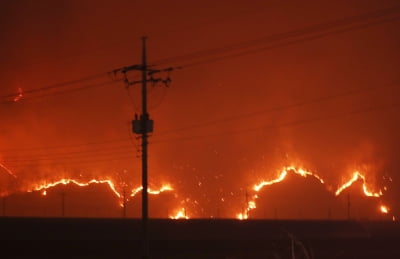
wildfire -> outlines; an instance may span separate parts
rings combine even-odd
[[[325,182],[321,177],[314,173],[305,169],[292,166],[285,167],[277,174],[276,178],[260,181],[259,183],[252,186],[250,195],[246,194],[246,204],[241,213],[235,215],[237,219],[242,220],[249,219],[251,211],[257,208],[256,201],[259,198],[258,193],[264,188],[284,181],[287,177],[289,173],[295,174],[305,178],[312,177],[318,180],[321,184],[325,184]],[[63,178],[57,181],[42,183],[44,182],[39,182],[24,190],[29,192],[38,191],[44,196],[46,196],[49,189],[60,185],[67,185],[72,184],[77,186],[84,187],[94,184],[106,184],[115,196],[119,198],[119,203],[122,207],[130,198],[134,197],[144,189],[141,186],[134,188],[126,194],[130,195],[125,198],[125,190],[123,196],[118,187],[111,179],[102,179],[80,180],[69,178]],[[377,192],[370,189],[367,186],[366,176],[355,170],[351,176],[351,178],[333,190],[334,195],[338,196],[345,190],[353,185],[356,181],[362,181],[362,190],[364,195],[368,197],[380,197],[384,194],[380,191]],[[148,188],[148,193],[151,195],[158,195],[164,192],[174,191],[174,188],[169,184],[164,184],[159,188]],[[175,211],[174,214],[169,215],[169,218],[174,219],[190,219],[184,207]],[[381,203],[378,208],[379,212],[385,214],[389,214],[391,208]],[[15,178],[18,178],[13,172],[4,165],[0,163],[0,168]]]
[[[355,182],[360,179],[362,179],[363,183],[362,187],[363,191],[364,194],[369,197],[378,197],[382,196],[382,192],[381,191],[377,192],[373,192],[367,189],[365,176],[360,173],[357,170],[355,173],[354,171],[352,178],[348,181],[339,187],[335,193],[336,196],[340,195],[340,193],[349,187]]]
[[[291,166],[282,169],[277,178],[267,181],[262,181],[258,184],[254,185],[252,189],[257,193],[258,192],[263,188],[266,186],[268,186],[281,182],[286,179],[288,172],[291,172],[300,176],[305,177],[311,176],[317,179],[320,183],[324,184],[324,180],[320,177],[318,175],[314,174],[311,172],[301,168],[298,168]],[[247,219],[249,218],[249,212],[254,209],[256,208],[256,204],[255,200],[259,197],[255,193],[247,203],[244,213],[237,213],[236,218],[240,220]]]
[[[157,195],[166,191],[173,191],[173,188],[168,184],[164,185],[159,189],[157,190],[154,190],[150,188],[148,188],[148,193],[153,195]],[[130,197],[133,197],[137,195],[137,193],[141,192],[143,188],[141,186],[132,190]]]
[[[241,220],[248,219],[248,217],[247,213],[238,213],[236,216],[237,219]]]
[[[23,92],[22,88],[19,87],[18,90],[18,95],[14,97],[13,101],[16,102],[22,99],[23,97]]]
[[[189,219],[189,218],[186,213],[186,209],[185,208],[181,208],[181,209],[177,211],[175,215],[170,216],[170,219],[176,219],[174,220],[181,219]]]
[[[321,184],[325,183],[323,179],[319,176],[311,172],[301,168],[290,166],[282,169],[277,178],[270,180],[266,181],[264,180],[257,184],[253,186],[253,190],[256,194],[265,187],[284,181],[289,172],[305,177],[311,176],[317,179]],[[345,189],[349,188],[352,184],[361,179],[363,182],[362,189],[365,196],[370,197],[380,197],[383,195],[382,191],[376,192],[369,190],[366,184],[366,177],[362,174],[356,170],[350,180],[339,186],[335,192],[335,196],[339,196]],[[240,220],[248,219],[250,211],[256,208],[256,202],[255,202],[259,195],[255,194],[247,202],[244,212],[236,214],[236,218]],[[384,205],[380,205],[380,211],[385,214],[389,213],[389,208]]]
[[[46,193],[47,189],[54,187],[61,184],[63,185],[74,184],[81,187],[88,186],[92,184],[102,184],[106,183],[116,196],[120,199],[121,195],[116,189],[114,183],[110,180],[99,180],[93,179],[89,181],[84,182],[80,182],[76,180],[64,178],[55,182],[43,184],[37,186],[33,188],[33,191],[42,191],[42,195],[46,196],[47,192]]]
[[[292,167],[285,167],[281,172],[277,178],[269,181],[263,181],[260,183],[254,186],[253,189],[254,191],[258,192],[265,186],[272,185],[276,183],[278,183],[284,180],[286,177],[289,171],[290,171],[303,177],[311,176],[315,178],[321,182],[323,184],[324,182],[322,178],[317,175],[310,172],[306,170],[300,168]]]

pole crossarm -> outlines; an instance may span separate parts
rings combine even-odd
[[[150,69],[149,66],[143,66],[141,63],[140,65],[136,65],[126,66],[121,68],[115,69],[111,72],[116,76],[119,72],[120,73],[124,76],[123,80],[125,83],[127,87],[137,84],[143,84],[144,80],[146,80],[146,82],[151,83],[153,87],[154,86],[159,83],[161,83],[168,87],[172,81],[170,77],[169,78],[169,73],[175,70],[180,69],[182,68],[180,67],[171,67],[160,69]],[[141,71],[146,73],[146,78],[141,80],[129,81],[127,74],[130,71]],[[168,73],[167,77],[166,78],[158,77],[154,77],[152,76],[159,73]]]

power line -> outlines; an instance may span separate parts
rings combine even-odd
[[[233,131],[228,131],[211,134],[199,135],[195,135],[177,138],[173,138],[149,142],[149,144],[159,144],[180,141],[191,141],[202,140],[205,138],[220,137],[234,135],[239,135],[257,131],[262,132],[278,128],[290,127],[330,120],[339,119],[346,117],[349,117],[364,113],[380,111],[388,109],[400,108],[399,104],[388,104],[376,106],[371,106],[343,113],[335,114],[328,116],[323,116],[296,120],[278,124],[272,124],[260,127],[257,127]],[[74,165],[96,163],[121,160],[133,160],[131,155],[126,156],[126,151],[120,153],[105,153],[103,159],[98,159],[98,157],[90,156],[83,160],[75,160],[75,158],[79,158],[79,156],[74,158],[56,159],[52,160],[48,159],[49,164],[51,161],[55,162],[59,165],[64,163],[71,166]],[[11,167],[19,168],[33,165],[31,163],[47,161],[43,159],[26,159],[28,160],[12,161],[6,163]]]
[[[202,59],[203,60],[180,65],[180,67],[185,68],[192,66],[209,63],[230,58],[256,53],[273,48],[290,45],[301,42],[324,37],[329,35],[346,32],[369,27],[383,23],[398,20],[400,17],[394,17],[390,19],[382,20],[376,20],[383,17],[395,14],[400,11],[400,7],[396,6],[377,11],[356,16],[349,17],[334,21],[319,24],[294,30],[288,32],[275,34],[258,39],[244,42],[227,46],[200,51],[164,59],[153,62],[153,64],[158,65],[168,64],[190,60]],[[250,48],[259,45],[264,45],[266,44],[277,44],[272,46],[244,51],[216,58],[206,58],[213,55],[218,55]],[[297,39],[289,42],[281,42],[292,38]],[[375,20],[362,24],[356,24],[368,21],[371,19],[375,19]],[[346,26],[354,26],[349,28],[343,28]],[[299,39],[299,37],[303,37],[308,35],[308,37]],[[314,33],[320,33],[317,35],[311,35]]]
[[[41,92],[56,89],[58,88],[67,86],[77,84],[84,82],[93,80],[102,76],[106,76],[108,74],[106,73],[97,73],[99,74],[95,74],[84,77],[79,79],[62,82],[49,85],[24,91],[23,94],[29,94]],[[5,94],[7,95],[0,96],[0,99],[5,99],[12,98],[19,95],[20,94],[18,91],[17,93]]]
[[[364,113],[378,111],[382,110],[395,108],[399,108],[400,106],[399,104],[393,104],[391,105],[373,106],[362,109],[346,112],[347,113],[336,114],[329,116],[323,116],[315,118],[311,118],[298,120],[284,123],[275,125],[269,125],[261,127],[251,128],[241,130],[221,132],[213,134],[203,135],[195,135],[177,138],[173,138],[161,140],[154,141],[149,144],[155,144],[171,142],[182,141],[201,140],[205,138],[214,137],[220,137],[232,135],[235,135],[259,131],[261,132],[277,128],[290,127],[310,123],[312,123],[329,120],[338,119]]]
[[[344,97],[354,95],[365,92],[385,88],[394,87],[398,86],[399,82],[392,82],[385,84],[376,84],[375,86],[366,88],[363,87],[357,88],[344,92],[319,97],[290,104],[283,105],[251,112],[239,114],[219,119],[213,120],[207,122],[199,123],[178,128],[166,130],[160,132],[153,136],[156,138],[171,133],[188,130],[189,129],[204,127],[217,124],[243,119],[247,119],[250,117],[259,116],[268,113],[287,110],[313,104],[315,104]]]
[[[329,32],[313,35],[299,39],[280,43],[266,47],[255,49],[248,50],[237,53],[225,55],[220,57],[211,58],[195,62],[189,63],[184,64],[179,66],[179,68],[187,68],[201,65],[208,64],[230,59],[255,54],[266,51],[274,49],[293,45],[317,39],[336,34],[353,31],[359,29],[366,28],[383,23],[396,21],[400,19],[400,16],[393,18],[384,20],[374,23],[356,26],[352,28],[347,28],[338,30],[333,32]]]
[[[26,151],[45,150],[64,149],[69,148],[73,148],[91,146],[95,146],[113,143],[124,142],[128,142],[130,138],[120,138],[118,139],[111,139],[102,141],[92,142],[87,142],[78,144],[64,145],[52,146],[48,146],[42,147],[44,146],[38,146],[23,148],[22,148],[0,149],[0,152],[16,152],[14,151],[22,152]]]
[[[52,164],[52,162],[56,162],[57,167],[58,166],[73,166],[85,164],[92,164],[92,163],[96,164],[100,164],[104,162],[116,161],[125,160],[129,160],[131,164],[132,159],[132,155],[124,155],[126,154],[122,155],[112,157],[112,156],[99,159],[98,158],[94,158],[82,160],[64,161],[60,160],[54,161],[47,161],[47,164]],[[27,161],[23,163],[14,164],[10,164],[9,166],[14,169],[29,167],[32,167],[35,162],[39,164],[40,160],[33,160],[31,161]]]
[[[247,55],[253,54],[271,49],[295,44],[324,37],[332,34],[341,33],[364,28],[379,24],[398,20],[400,17],[393,17],[390,19],[374,21],[365,24],[361,24],[348,28],[342,28],[342,27],[366,21],[369,19],[376,19],[394,14],[400,10],[400,7],[396,6],[384,9],[356,16],[349,17],[334,21],[319,24],[283,33],[276,34],[254,40],[244,42],[223,47],[210,49],[160,60],[154,62],[155,65],[159,65],[177,62],[181,62],[186,60],[201,59],[199,61],[187,63],[176,68],[186,68]],[[23,95],[38,93],[56,89],[71,85],[78,84],[87,81],[93,80],[102,76],[112,73],[116,70],[90,75],[79,79],[58,83],[24,91]],[[106,82],[73,89],[69,89],[63,92],[55,93],[48,95],[36,96],[29,99],[50,96],[54,94],[63,94],[84,89],[98,87],[107,84]],[[0,100],[12,98],[18,96],[19,92],[12,93],[0,96]],[[246,49],[259,45],[264,45],[267,44],[276,44],[270,46],[242,51]],[[228,54],[218,57],[211,58],[210,56],[223,54],[234,51],[240,51],[242,52]],[[298,38],[291,41],[281,42],[293,38]],[[316,35],[309,35],[313,33],[321,33]],[[329,30],[335,30],[330,32]],[[28,99],[25,97],[22,99]]]
[[[93,156],[98,155],[96,156],[112,154],[116,152],[125,152],[134,149],[135,147],[131,145],[123,145],[125,146],[109,147],[102,147],[102,149],[88,150],[77,151],[65,152],[47,154],[24,154],[22,157],[29,156],[31,158],[41,160],[49,160],[61,158],[71,158],[89,156]],[[28,159],[21,158],[21,155],[15,156],[9,156],[3,153],[3,160],[7,162],[24,161]]]
[[[239,114],[232,116],[196,124],[190,125],[184,127],[172,129],[164,130],[153,136],[156,139],[165,135],[194,128],[204,127],[242,119],[247,119],[250,117],[259,116],[268,113],[287,110],[308,105],[315,104],[348,96],[354,95],[368,91],[371,91],[384,88],[390,88],[398,86],[398,82],[397,81],[384,84],[375,84],[375,86],[365,88],[363,87],[356,88],[351,90],[335,94],[323,96],[295,103],[283,105],[251,112]],[[130,136],[130,138],[113,139],[96,142],[89,142],[72,145],[66,145],[42,147],[16,148],[10,149],[0,149],[0,152],[6,153],[13,152],[21,152],[47,150],[68,149],[94,146],[98,147],[102,145],[124,142],[128,142],[132,140]],[[80,151],[78,152],[71,152],[74,153],[86,153],[86,151]],[[113,149],[116,147],[103,147],[102,148]],[[127,146],[127,148],[131,148],[131,146]],[[60,154],[66,154],[65,152]]]
[[[76,88],[68,89],[64,91],[59,91],[51,93],[41,95],[26,97],[24,97],[20,100],[23,101],[27,101],[36,100],[36,99],[49,97],[66,94],[74,92],[81,91],[88,89],[97,88],[107,86],[113,84],[119,83],[122,81],[120,80],[118,81],[111,81],[93,84],[87,85],[85,85],[81,87]]]

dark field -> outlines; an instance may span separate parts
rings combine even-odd
[[[150,258],[400,258],[400,226],[399,222],[318,221],[292,221],[252,220],[245,221],[229,220],[168,220],[154,219],[149,222],[150,252]],[[113,258],[141,258],[141,235],[140,220],[134,219],[83,219],[61,218],[0,218],[2,258]]]

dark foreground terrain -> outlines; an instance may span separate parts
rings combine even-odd
[[[231,220],[155,220],[149,222],[149,241],[150,258],[335,258],[400,258],[400,226],[399,222],[335,221],[288,221],[254,220],[243,221]],[[142,253],[140,220],[126,219],[82,219],[60,218],[7,218],[0,218],[0,258],[140,258]]]

